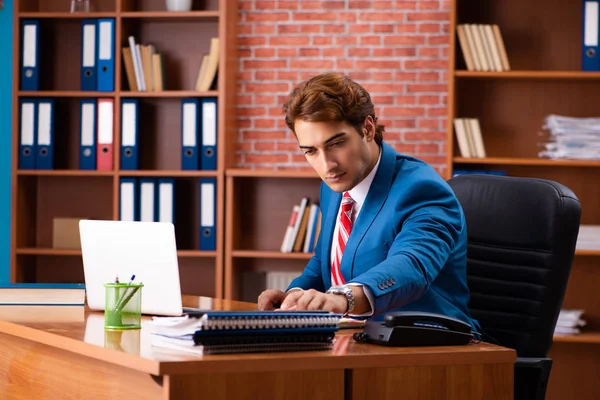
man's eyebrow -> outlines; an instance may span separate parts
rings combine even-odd
[[[327,144],[341,137],[346,135],[346,132],[339,132],[328,139],[323,143],[326,144]],[[312,146],[306,146],[300,145],[299,147],[302,149],[309,149],[314,147]]]

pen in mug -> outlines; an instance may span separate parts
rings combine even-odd
[[[114,312],[118,312],[117,311],[125,298],[129,289],[129,287],[126,287],[120,299],[118,299],[115,305]],[[133,282],[135,278],[135,274],[134,273],[131,277],[129,282],[128,285],[131,285]]]
[[[118,313],[122,311],[123,309],[128,303],[139,289],[141,288],[142,282],[140,282],[139,286],[136,286],[136,287],[132,289],[131,293],[127,296],[119,307],[118,309],[115,309],[115,313]]]
[[[118,295],[118,291],[116,289],[114,292],[114,299],[116,305],[119,301]],[[114,283],[115,285],[119,284],[119,278],[117,274],[115,277]]]

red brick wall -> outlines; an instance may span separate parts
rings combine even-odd
[[[416,156],[430,163],[442,174],[445,168],[448,47],[449,1],[437,0],[390,1],[382,0],[329,0],[319,1],[297,0],[239,0],[240,15],[239,38],[239,86],[238,107],[240,128],[237,161],[239,167],[256,168],[308,168],[305,158],[298,150],[294,135],[285,127],[281,106],[289,91],[301,81],[319,72],[334,70],[346,73],[370,91],[376,106],[376,114],[387,129],[383,139],[401,152]]]

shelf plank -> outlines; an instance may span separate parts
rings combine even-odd
[[[245,177],[268,178],[320,178],[315,171],[311,169],[301,170],[255,170],[239,168],[226,169],[226,175],[234,177]]]
[[[81,250],[67,249],[39,248],[16,248],[16,254],[21,255],[53,256],[81,256],[82,253]],[[183,250],[178,250],[176,254],[180,257],[190,258],[211,257],[216,257],[216,251]]]
[[[455,77],[460,78],[471,78],[510,79],[600,79],[600,72],[570,71],[545,71],[525,70],[517,71],[495,72],[457,70],[455,73]]]
[[[590,249],[576,249],[575,251],[575,255],[578,256],[600,256],[600,250]]]
[[[67,249],[40,248],[16,248],[16,254],[21,255],[30,255],[59,256],[81,256],[81,250]]]
[[[178,256],[184,258],[193,258],[210,257],[214,257],[218,256],[216,251],[211,251],[189,250],[178,250],[177,253]]]
[[[64,97],[87,98],[95,98],[99,97],[108,98],[115,97],[115,92],[108,92],[86,91],[80,91],[74,90],[72,91],[59,90],[55,91],[18,91],[17,94],[20,97]]]
[[[115,12],[89,12],[85,13],[55,12],[21,12],[16,14],[18,18],[27,19],[76,19],[99,18],[115,18],[118,14]]]
[[[541,166],[559,166],[582,167],[596,167],[600,166],[600,160],[557,160],[538,158],[522,158],[500,157],[476,158],[470,158],[454,157],[452,162],[459,164],[489,164],[500,165]]]
[[[140,98],[186,98],[191,97],[195,98],[202,97],[218,97],[218,91],[208,91],[200,92],[202,91],[184,90],[171,90],[173,91],[165,90],[167,91],[145,92],[140,92],[124,91],[120,92],[120,96],[127,98],[133,97]]]
[[[83,170],[70,170],[66,169],[64,170],[17,170],[16,174],[23,176],[62,176],[85,177],[95,177],[104,176],[111,177],[115,175],[114,171]]]
[[[122,12],[121,11],[120,16],[125,19],[169,19],[167,20],[176,19],[196,19],[215,18],[219,18],[220,14],[219,10],[210,10],[208,11],[197,11],[181,12],[159,11],[144,11]]]
[[[583,343],[596,344],[600,344],[600,332],[585,332],[577,335],[563,335],[561,336],[557,335],[553,337],[553,341],[559,343]]]
[[[118,173],[119,176],[140,177],[207,177],[214,177],[218,175],[218,171],[212,170],[188,170],[190,171],[184,170],[120,170]]]
[[[301,253],[297,252],[289,253],[283,253],[279,251],[271,251],[249,250],[234,250],[231,255],[236,258],[259,258],[282,259],[304,259],[309,260],[313,255],[313,253]]]

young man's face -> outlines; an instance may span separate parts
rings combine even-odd
[[[364,129],[366,133],[362,138],[354,127],[346,122],[307,122],[296,119],[295,130],[299,145],[307,160],[327,185],[335,192],[343,192],[352,189],[366,177],[376,162],[373,158],[378,156],[378,150],[373,135],[374,127],[367,123]]]

